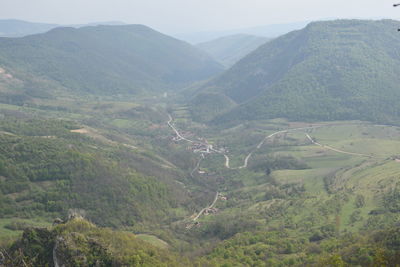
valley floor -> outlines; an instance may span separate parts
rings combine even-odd
[[[161,179],[169,189],[151,189],[151,184],[145,186],[155,198],[165,190],[173,190],[174,199],[165,193],[151,207],[155,214],[144,214],[141,220],[129,225],[124,222],[115,221],[117,226],[138,234],[139,238],[165,249],[174,250],[189,256],[228,264],[248,260],[247,255],[235,260],[227,253],[230,245],[237,249],[252,250],[252,237],[263,251],[250,257],[255,267],[257,262],[265,262],[266,252],[269,260],[300,263],[306,261],[303,255],[310,255],[316,259],[324,256],[324,251],[309,254],[307,250],[318,243],[322,246],[351,234],[361,233],[394,226],[399,220],[400,186],[398,182],[400,175],[400,127],[356,121],[324,122],[313,123],[301,122],[291,122],[284,120],[253,121],[231,126],[209,126],[192,121],[185,107],[168,107],[161,100],[150,108],[145,103],[151,99],[133,103],[110,101],[100,112],[95,102],[82,106],[69,106],[70,111],[45,113],[39,108],[2,105],[1,109],[8,117],[29,112],[37,118],[60,119],[74,122],[75,126],[66,133],[57,131],[31,136],[9,124],[2,124],[0,135],[6,143],[18,137],[30,142],[39,138],[44,145],[48,142],[60,142],[68,148],[80,146],[83,153],[95,153],[114,160],[133,158],[122,164],[135,168],[137,172]],[[3,243],[20,235],[25,226],[50,226],[52,219],[61,213],[44,211],[39,214],[28,215],[12,214],[0,220],[0,235]],[[38,190],[59,186],[60,182],[46,181],[33,181],[29,186]],[[18,202],[27,191],[4,194],[4,197]],[[264,240],[264,233],[277,234],[270,241]],[[298,244],[299,249],[285,248],[291,244]],[[98,220],[107,215],[97,211]],[[160,214],[157,205],[169,213]],[[161,207],[167,201],[171,201],[171,206]],[[236,242],[244,242],[238,249]]]

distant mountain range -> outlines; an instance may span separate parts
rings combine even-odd
[[[400,114],[400,109],[397,104],[400,99],[400,71],[397,66],[400,62],[400,36],[395,33],[400,24],[396,21],[339,20],[311,23],[303,29],[291,32],[255,48],[266,39],[245,35],[234,35],[198,45],[215,59],[194,46],[141,25],[102,26],[74,28],[68,27],[57,28],[43,34],[32,35],[21,38],[0,38],[0,97],[2,101],[14,103],[29,97],[47,97],[64,92],[68,93],[105,95],[158,93],[170,90],[176,90],[191,85],[190,93],[192,97],[189,104],[194,118],[201,121],[222,121],[264,119],[283,117],[293,120],[328,120],[355,119],[388,122],[395,122]],[[256,49],[222,74],[223,67],[217,60],[228,67],[253,49]],[[193,86],[196,82],[208,80],[214,76],[212,80]]]
[[[244,34],[272,38],[285,34],[291,31],[305,27],[305,26],[312,21],[306,21],[302,22],[298,22],[283,24],[277,24],[247,28],[222,31],[210,31],[176,34],[171,35],[175,37],[193,44],[204,43],[212,40],[231,35]],[[75,24],[65,25],[61,24],[41,23],[27,21],[14,19],[0,19],[0,37],[21,37],[34,34],[43,33],[58,27],[73,27],[78,28],[88,26],[110,25],[114,26],[119,25],[126,25],[126,23],[119,21],[112,21],[96,22],[84,24]]]
[[[126,23],[116,21],[104,22],[98,22],[86,24],[66,25],[30,22],[21,20],[11,19],[6,20],[0,20],[0,37],[21,37],[29,35],[37,34],[46,32],[52,29],[59,27],[67,26],[72,27],[78,27],[76,28],[87,26],[110,25],[123,25]]]
[[[0,38],[0,66],[4,72],[22,82],[25,91],[28,95],[35,91],[54,93],[56,88],[80,93],[111,94],[132,94],[154,92],[180,88],[190,83],[208,78],[222,71],[223,67],[205,53],[187,43],[168,36],[141,25],[124,25],[122,26],[103,26],[75,28],[57,28],[43,34],[32,35],[21,38]]]
[[[400,36],[396,31],[400,26],[400,22],[388,20],[374,21],[352,20],[339,20],[335,21],[310,23],[305,29],[292,32],[265,44],[247,56],[227,71],[200,88],[192,101],[192,112],[197,119],[220,121],[267,119],[283,117],[293,120],[344,120],[355,119],[388,122],[398,121],[400,113],[400,67]],[[212,110],[209,105],[216,103],[225,109]]]
[[[252,35],[242,34],[237,34],[235,35],[226,36],[207,42],[198,44],[196,46],[209,54],[215,59],[225,66],[230,67],[242,58],[263,44],[270,40],[269,38]]]
[[[276,24],[261,26],[246,28],[235,29],[222,31],[209,31],[188,33],[174,34],[176,38],[184,40],[193,44],[197,44],[207,42],[219,38],[226,36],[240,34],[244,34],[253,35],[271,38],[277,37],[281,35],[285,34],[291,31],[303,28],[312,21],[303,21],[301,22],[297,22],[281,24]]]

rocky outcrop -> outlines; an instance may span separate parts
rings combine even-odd
[[[190,266],[189,261],[182,261],[182,259],[170,251],[155,247],[146,242],[139,239],[132,233],[97,227],[93,224],[83,219],[76,218],[56,226],[51,229],[39,228],[34,228],[26,229],[21,239],[15,243],[7,252],[5,266],[47,266],[51,267],[102,266]]]

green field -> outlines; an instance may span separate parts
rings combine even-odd
[[[374,125],[361,122],[345,122],[319,123],[321,127],[290,132],[278,135],[266,141],[260,149],[254,150],[258,143],[266,136],[274,132],[288,128],[307,127],[307,123],[294,125],[288,122],[282,121],[278,124],[262,121],[246,126],[239,126],[221,131],[219,135],[214,135],[216,131],[210,128],[208,139],[229,149],[230,164],[232,167],[241,166],[247,154],[254,151],[247,170],[227,170],[224,166],[224,158],[220,155],[210,156],[203,161],[202,168],[211,173],[215,172],[220,174],[224,181],[219,187],[220,191],[228,196],[228,201],[216,204],[220,209],[219,214],[201,218],[207,225],[226,216],[237,216],[238,210],[264,225],[270,227],[282,224],[282,216],[297,225],[309,225],[309,220],[313,221],[310,229],[318,229],[324,225],[334,223],[335,216],[340,218],[340,232],[357,231],[370,227],[370,221],[379,221],[378,224],[385,224],[385,215],[389,226],[397,218],[397,214],[370,215],[373,210],[384,209],[382,201],[384,194],[394,188],[400,176],[400,163],[395,160],[400,150],[400,128],[391,126]],[[282,209],[279,216],[275,216],[270,220],[265,220],[264,214],[276,209]],[[271,171],[268,179],[262,171],[263,165],[266,169],[268,165],[277,164],[276,168]],[[307,133],[315,140],[326,147],[316,146],[306,138]],[[363,207],[355,206],[356,197],[364,199]],[[296,195],[292,192],[298,187],[302,187],[304,191]],[[353,155],[335,151],[330,148],[345,152],[363,154],[365,156]],[[298,162],[307,167],[299,169],[295,166]],[[293,166],[287,163],[278,164],[279,160],[292,162]]]
[[[157,247],[165,249],[169,248],[169,244],[155,236],[146,234],[137,234],[136,237],[144,241],[148,242],[153,245]]]
[[[0,219],[0,240],[2,241],[11,240],[17,237],[23,232],[24,228],[31,227],[48,227],[52,225],[48,221],[42,220],[37,220],[14,218],[3,218],[5,219]],[[16,231],[15,228],[19,228]]]

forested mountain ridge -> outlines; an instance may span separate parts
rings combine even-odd
[[[197,44],[196,46],[209,54],[214,58],[220,62],[226,67],[230,67],[242,58],[263,44],[270,40],[269,38],[259,36],[244,34],[236,34],[222,37],[211,41]]]
[[[0,66],[15,77],[24,82],[27,92],[29,92],[29,84],[34,80],[39,83],[38,87],[43,91],[49,83],[51,88],[57,87],[80,93],[112,94],[129,93],[163,92],[170,89],[183,86],[194,81],[206,79],[223,69],[220,65],[203,52],[186,43],[160,33],[142,25],[123,25],[121,26],[101,26],[76,28],[57,28],[43,34],[33,35],[21,38],[3,38],[0,42]],[[54,89],[46,91],[51,93]]]
[[[397,104],[400,99],[400,71],[398,67],[400,59],[400,37],[395,30],[400,26],[400,22],[388,20],[376,21],[347,20],[312,23],[302,30],[291,32],[264,45],[240,61],[229,70],[217,77],[201,88],[199,92],[211,92],[226,95],[240,106],[221,114],[218,120],[251,119],[284,117],[294,120],[325,120],[356,119],[391,122],[397,120],[400,110]]]

